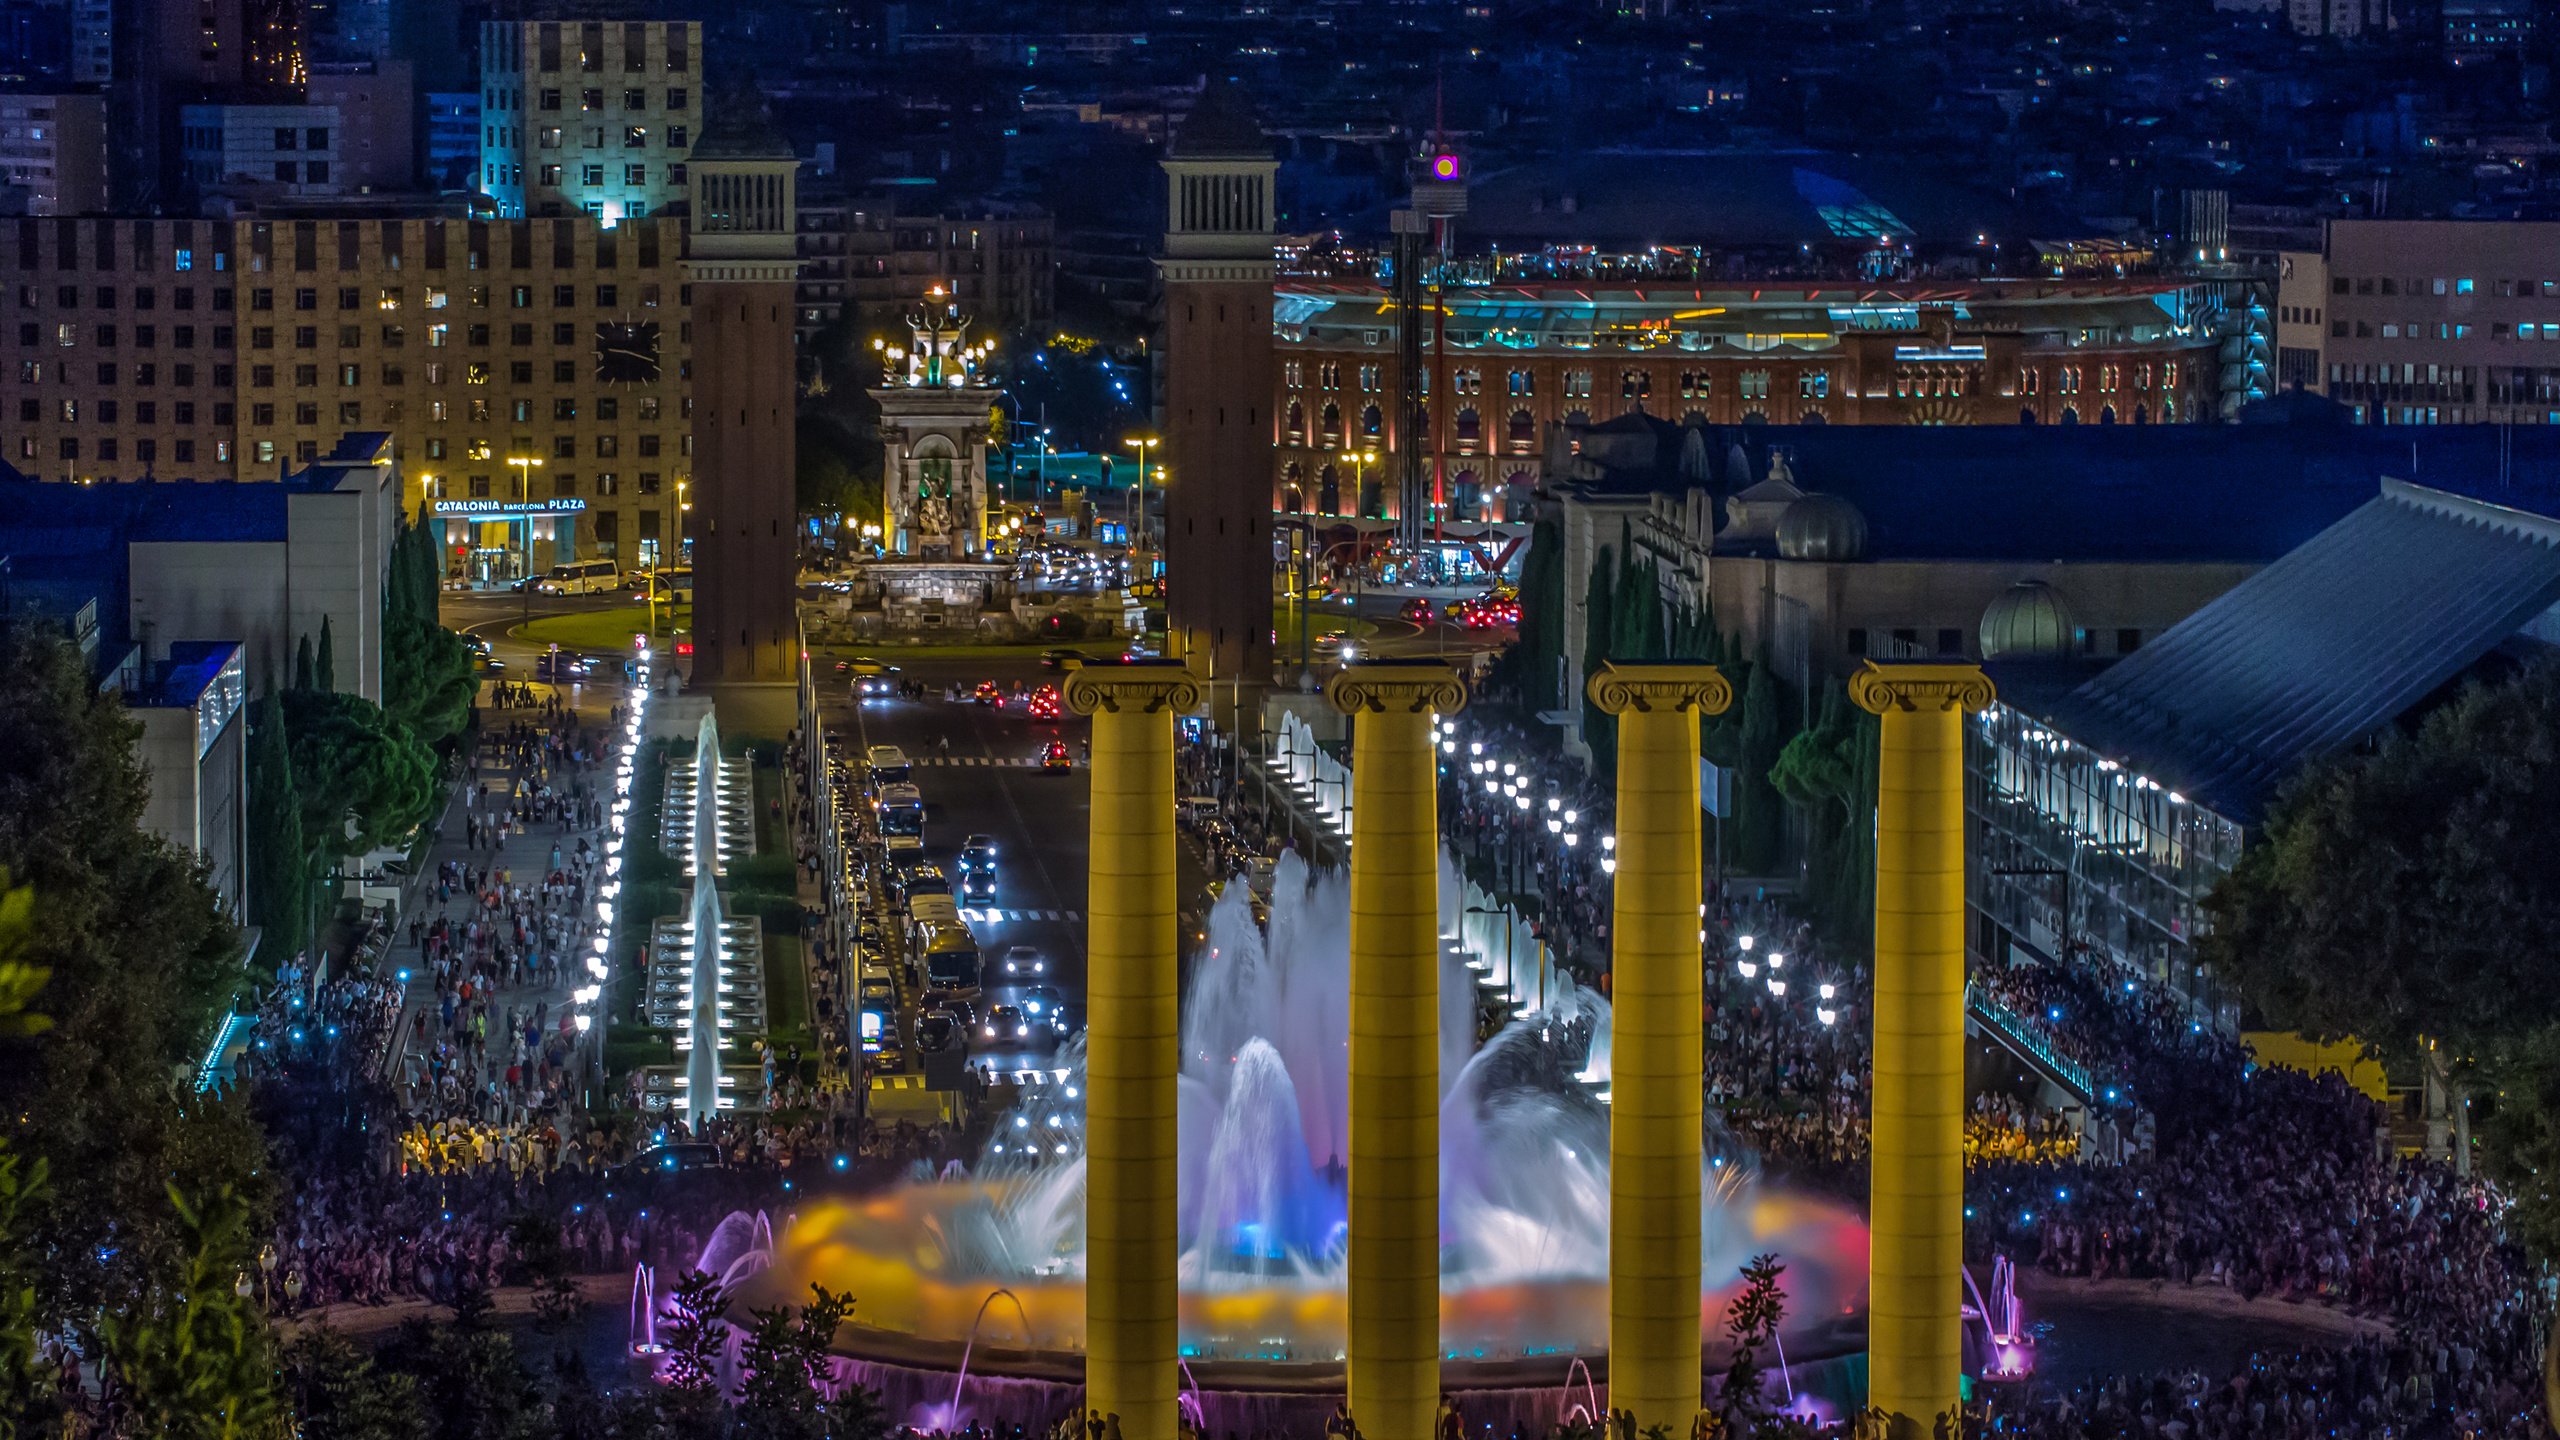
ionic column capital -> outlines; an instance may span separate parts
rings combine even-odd
[[[1464,709],[1469,695],[1455,668],[1436,660],[1373,661],[1344,667],[1326,684],[1324,692],[1328,701],[1343,714],[1392,713],[1453,715]]]
[[[1098,666],[1077,664],[1068,677],[1063,696],[1068,706],[1081,716],[1099,713],[1185,713],[1197,708],[1203,701],[1202,685],[1179,660],[1116,663]]]
[[[1849,680],[1849,698],[1871,714],[1956,710],[1969,714],[1986,708],[1996,699],[1993,684],[1978,666],[1969,664],[1883,664],[1873,661]]]
[[[1585,693],[1604,713],[1615,716],[1632,711],[1643,713],[1694,711],[1704,715],[1722,714],[1732,702],[1731,686],[1714,666],[1695,664],[1625,664],[1606,662],[1588,680]]]

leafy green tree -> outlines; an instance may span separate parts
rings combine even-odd
[[[1850,941],[1867,935],[1872,924],[1877,729],[1872,719],[1848,703],[1845,686],[1835,684],[1826,690],[1818,724],[1788,739],[1768,777],[1777,792],[1806,810],[1811,842],[1809,861],[1811,899],[1819,922]]]
[[[2560,1235],[2559,1173],[2537,1158],[2550,1153],[2560,1083],[2548,1069],[2560,1055],[2560,993],[2547,983],[2548,958],[2560,944],[2560,881],[2545,861],[2560,848],[2560,665],[2542,662],[2501,684],[2473,686],[2410,729],[2388,735],[2372,750],[2315,763],[2285,789],[2258,840],[2207,898],[2203,955],[2269,1023],[2326,1039],[2360,1039],[2402,1074],[2431,1070],[2453,1085],[2484,1090],[2498,1100],[2499,1116],[2482,1137],[2481,1158],[2493,1172],[2519,1182],[2518,1229],[2547,1243]]]
[[[855,1309],[852,1299],[812,1284],[812,1300],[800,1308],[781,1306],[751,1311],[751,1324],[742,1347],[745,1372],[737,1409],[742,1432],[754,1440],[832,1440],[852,1434],[826,1396],[832,1374],[831,1347],[835,1334]],[[849,1387],[850,1406],[859,1411],[867,1398],[876,1410],[876,1399],[858,1387]]]
[[[882,453],[878,435],[858,433],[838,417],[803,409],[795,424],[796,463],[795,490],[797,508],[804,515],[841,515],[859,523],[879,520],[883,512]]]
[[[383,1356],[388,1367],[413,1377],[418,1391],[432,1400],[427,1419],[431,1440],[535,1439],[543,1434],[541,1392],[520,1358],[509,1335],[487,1323],[491,1304],[485,1291],[469,1287],[457,1296],[451,1321],[440,1325],[422,1317],[405,1323]]]
[[[303,1440],[427,1440],[429,1429],[417,1382],[414,1376],[381,1367],[373,1356],[339,1331],[322,1326],[308,1329],[285,1344],[280,1360],[284,1390]]]
[[[287,1434],[290,1422],[277,1381],[273,1341],[266,1317],[241,1289],[250,1261],[250,1207],[226,1188],[214,1190],[201,1204],[190,1204],[173,1185],[166,1193],[186,1242],[186,1258],[175,1285],[154,1287],[138,1306],[112,1311],[98,1322],[112,1391],[129,1420],[127,1433],[191,1440],[246,1440]]]
[[[1759,1353],[1773,1342],[1784,1313],[1784,1296],[1778,1281],[1785,1268],[1775,1254],[1761,1254],[1741,1267],[1745,1285],[1729,1305],[1723,1326],[1732,1351],[1712,1408],[1720,1434],[1742,1436],[1757,1434],[1777,1418],[1765,1392],[1766,1370]]]
[[[187,1094],[180,1087],[244,976],[239,932],[221,913],[196,860],[140,828],[147,782],[133,750],[138,728],[117,697],[101,690],[80,652],[48,625],[0,621],[0,734],[0,867],[42,897],[42,923],[21,925],[1,963],[51,973],[42,998],[51,1027],[0,1026],[0,1115],[22,1117],[11,1142],[29,1168],[41,1160],[51,1184],[23,1200],[21,1256],[31,1257],[38,1314],[44,1328],[87,1330],[97,1313],[141,1295],[153,1277],[177,1273],[190,1242],[158,1197],[168,1177],[181,1174],[203,1195],[228,1185],[254,1206],[265,1196],[261,1142],[243,1113]]]
[[[314,688],[325,691],[336,690],[333,628],[330,617],[324,614],[317,650],[314,677]]]
[[[664,1331],[668,1356],[663,1370],[668,1411],[678,1424],[707,1427],[715,1421],[721,1405],[720,1360],[727,1332],[724,1323],[730,1299],[716,1280],[700,1270],[689,1270],[676,1281]]]
[[[28,1247],[34,1230],[33,1208],[48,1186],[47,1164],[41,1156],[30,1161],[0,1146],[0,1440],[21,1440],[55,1432],[63,1416],[57,1370],[38,1351],[43,1319],[36,1298],[37,1273]]]
[[[431,750],[445,754],[466,725],[479,682],[474,660],[463,637],[431,621],[402,621],[385,631],[384,707],[391,717]]]
[[[303,949],[307,911],[308,857],[283,708],[277,697],[269,693],[250,707],[247,758],[247,902],[250,919],[262,929],[264,943],[278,959]]]
[[[304,836],[317,857],[370,850],[404,837],[431,815],[439,790],[439,768],[433,753],[408,729],[371,702],[352,694],[298,688],[282,697]]]

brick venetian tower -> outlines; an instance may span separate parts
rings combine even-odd
[[[1275,160],[1268,140],[1238,90],[1213,77],[1167,150],[1168,224],[1159,261],[1164,311],[1162,414],[1166,475],[1166,573],[1171,644],[1195,674],[1211,680],[1264,684],[1271,675],[1273,432],[1267,408],[1275,391],[1272,304]]]
[[[716,120],[689,156],[690,225],[685,273],[691,292],[694,482],[691,490],[695,577],[692,686],[794,681],[800,642],[795,600],[797,564],[794,319],[796,160],[767,117],[749,103]]]

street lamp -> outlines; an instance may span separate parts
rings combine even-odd
[[[1152,447],[1161,450],[1161,438],[1151,435],[1124,437],[1123,446],[1137,450],[1138,462],[1136,538],[1132,546],[1133,555],[1144,556],[1147,525],[1146,508],[1147,450]],[[1141,578],[1151,578],[1141,566]]]
[[[532,517],[529,511],[519,515],[523,538],[520,586],[524,597],[523,612],[528,619],[532,578],[531,573]],[[530,470],[541,467],[544,462],[540,457],[511,455],[503,462],[516,471],[515,498],[520,502],[530,502]]]

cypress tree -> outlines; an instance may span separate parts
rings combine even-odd
[[[1617,590],[1617,567],[1612,548],[1604,545],[1598,550],[1586,583],[1583,680],[1587,680],[1608,658],[1614,632],[1613,608]],[[1589,702],[1586,694],[1578,693],[1570,699],[1582,708],[1584,737],[1606,772],[1614,767],[1614,720]]]
[[[318,646],[314,675],[315,687],[323,691],[332,691],[336,689],[334,675],[334,641],[330,618],[324,615]]]
[[[311,637],[305,633],[298,642],[294,665],[293,689],[308,691],[315,689],[316,661]]]
[[[271,959],[289,956],[302,947],[305,918],[304,892],[308,874],[298,795],[282,706],[272,691],[252,706],[246,763],[248,790],[248,914],[264,931],[263,945]]]
[[[1768,777],[1785,743],[1775,680],[1767,663],[1754,663],[1743,693],[1739,738],[1738,774],[1735,781],[1737,819],[1739,823],[1738,866],[1744,873],[1763,874],[1777,861],[1782,834],[1781,800]]]

